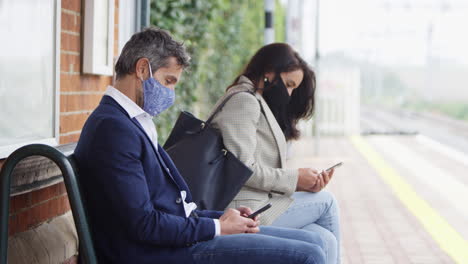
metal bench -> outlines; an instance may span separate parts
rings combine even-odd
[[[58,150],[50,146],[41,144],[32,144],[20,148],[11,154],[5,162],[0,172],[0,264],[7,264],[8,238],[8,232],[10,193],[11,176],[14,169],[17,164],[26,157],[35,156],[43,156],[53,161],[61,170],[64,180],[80,244],[80,259],[82,263],[91,264],[97,263],[96,255],[94,249],[91,235],[81,194],[78,178],[74,164],[74,155],[66,156]]]

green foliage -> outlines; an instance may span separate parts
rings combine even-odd
[[[191,111],[201,118],[205,119],[214,104],[239,73],[248,60],[263,43],[264,16],[263,1],[251,0],[159,0],[151,2],[151,24],[169,31],[175,38],[184,42],[192,58],[190,68],[184,73],[181,81],[176,87],[176,103],[172,108],[156,118],[160,142],[164,142],[178,115],[181,110]],[[278,18],[276,25],[285,20]],[[278,3],[277,8],[281,10]]]
[[[441,114],[456,119],[468,121],[468,103],[464,102],[439,102],[417,101],[408,102],[402,107],[409,109],[419,112],[431,112]]]
[[[196,51],[203,49],[203,43],[202,41],[213,18],[211,12],[212,9],[217,9],[219,2],[215,1],[204,1],[200,0],[196,1],[188,0],[171,0],[159,1],[151,1],[151,24],[163,29],[168,30],[176,39],[184,42],[186,47],[192,58],[192,65],[190,71],[183,76],[181,81],[176,88],[176,101],[175,105],[156,118],[155,121],[158,127],[159,139],[165,140],[178,115],[181,110],[185,110],[192,111],[193,102],[196,101],[196,89],[198,84],[195,77],[199,69],[198,64],[201,53]]]
[[[275,40],[277,42],[285,42],[286,40],[286,8],[282,5],[280,0],[275,0],[275,9],[274,20]]]

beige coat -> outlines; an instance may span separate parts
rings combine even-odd
[[[219,129],[223,137],[225,147],[252,170],[253,174],[239,193],[229,205],[230,208],[236,208],[240,206],[246,206],[255,210],[270,202],[273,206],[267,211],[263,213],[260,219],[262,224],[269,225],[289,207],[293,200],[291,196],[295,191],[298,178],[298,169],[285,169],[287,145],[284,135],[272,112],[263,98],[260,94],[238,93],[232,97],[215,117],[212,123],[215,128]],[[228,95],[237,91],[254,91],[253,83],[247,78],[242,75],[237,85],[230,88],[226,94],[219,101],[217,105]]]

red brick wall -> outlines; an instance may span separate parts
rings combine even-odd
[[[9,235],[19,232],[25,231],[56,216],[61,215],[70,210],[70,206],[68,200],[65,187],[63,183],[59,183],[52,186],[28,193],[12,197],[10,201],[10,216]]]
[[[82,29],[81,25],[83,13],[81,9],[82,7],[80,0],[62,0],[62,27],[61,36],[60,95],[60,143],[62,144],[77,141],[84,123],[91,112],[98,104],[107,86],[112,83],[112,77],[85,74],[81,74],[82,68],[82,40],[81,35]],[[115,52],[117,51],[118,35],[118,27],[115,25]],[[116,25],[118,21],[118,3],[116,3],[115,13]]]
[[[84,123],[89,115],[98,104],[107,86],[112,84],[112,77],[82,74],[82,25],[83,13],[81,0],[62,0],[61,21],[60,73],[60,145],[77,141]],[[63,182],[49,187],[13,197],[10,202],[10,220],[9,231],[10,235],[30,229],[48,220],[65,213],[70,210],[67,194]],[[115,40],[114,53],[117,54],[118,50],[118,0],[115,0]],[[0,159],[0,166],[4,163]]]

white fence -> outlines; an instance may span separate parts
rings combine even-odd
[[[360,72],[358,68],[328,68],[322,67],[318,73],[318,82],[316,96],[316,108],[314,116],[311,121],[300,123],[301,130],[304,136],[311,136],[315,134],[317,137],[321,135],[341,135],[339,136],[359,134],[360,130]]]

